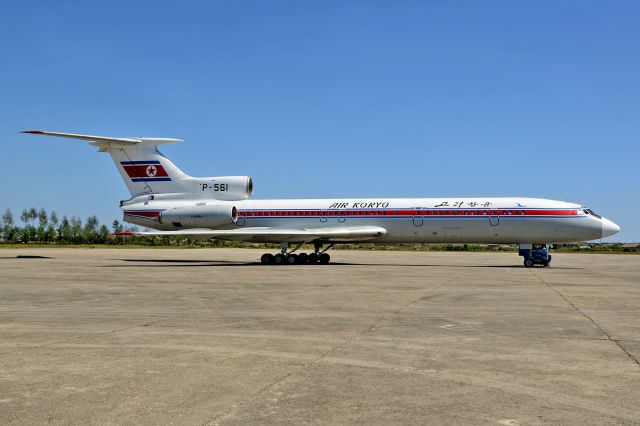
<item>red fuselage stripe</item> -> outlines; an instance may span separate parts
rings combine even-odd
[[[136,216],[154,218],[160,215],[160,211],[125,211],[124,213],[125,215]]]
[[[297,217],[357,217],[362,216],[373,217],[422,216],[508,216],[513,216],[517,217],[528,216],[544,217],[545,216],[577,216],[579,212],[575,209],[556,209],[552,210],[518,209],[404,209],[400,210],[388,209],[360,210],[356,209],[354,210],[242,210],[237,213],[241,217],[286,217],[290,216]],[[124,211],[125,215],[150,218],[155,218],[161,213],[160,211],[138,210]]]
[[[294,216],[298,217],[313,216],[336,216],[340,217],[349,216],[351,217],[356,216],[578,216],[577,209],[539,210],[513,209],[438,209],[401,210],[386,209],[382,210],[257,210],[239,211],[239,216],[248,217]]]

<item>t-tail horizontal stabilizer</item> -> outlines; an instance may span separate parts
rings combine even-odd
[[[157,146],[161,144],[180,143],[180,139],[134,137],[122,138],[54,132],[35,130],[21,132],[23,133],[81,140],[87,141],[92,145],[98,147],[100,152],[106,152],[110,154],[115,164],[132,196],[144,194],[173,193],[189,192],[192,186],[186,183],[190,177],[183,172],[168,159],[158,151]]]
[[[129,146],[146,142],[153,145],[177,143],[183,142],[179,139],[165,138],[118,138],[90,135],[74,134],[70,133],[50,132],[38,130],[21,131],[21,133],[28,134],[41,135],[65,138],[81,140],[105,144],[116,144],[129,145]]]

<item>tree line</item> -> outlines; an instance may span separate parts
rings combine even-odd
[[[0,231],[0,243],[30,243],[53,244],[125,244],[134,241],[124,238],[114,238],[110,233],[115,232],[125,232],[130,231],[134,232],[138,230],[135,226],[125,226],[115,219],[111,225],[111,230],[106,224],[101,224],[95,215],[89,216],[84,222],[81,218],[74,216],[68,217],[63,215],[61,219],[55,211],[48,212],[43,208],[38,209],[33,207],[23,210],[18,219],[15,218],[13,213],[9,208],[3,213]]]

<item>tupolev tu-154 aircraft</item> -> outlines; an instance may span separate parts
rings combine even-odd
[[[250,200],[253,188],[252,178],[245,176],[231,176],[196,178],[185,174],[157,149],[158,145],[182,142],[178,139],[152,138],[119,138],[40,131],[26,131],[22,133],[86,140],[100,151],[110,154],[131,195],[130,199],[119,202],[126,222],[157,230],[127,234],[154,236],[172,236],[203,240],[212,239],[281,244],[281,250],[278,254],[264,253],[260,259],[263,264],[329,263],[330,258],[327,250],[337,243],[493,243],[520,244],[521,255],[525,256],[525,266],[533,266],[533,260],[522,253],[523,249],[538,244],[585,241],[614,235],[621,230],[619,226],[580,204],[544,199],[517,197],[502,198],[494,197],[454,198],[292,199]],[[313,253],[295,253],[306,242],[315,246]],[[541,262],[548,267],[550,256]]]

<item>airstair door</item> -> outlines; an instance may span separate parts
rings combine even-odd
[[[490,216],[489,218],[489,222],[491,226],[495,226],[499,225],[500,219],[500,211],[492,211]]]
[[[423,224],[423,215],[421,214],[423,209],[417,208],[416,208],[414,212],[413,219],[413,225],[417,227],[422,226]]]

